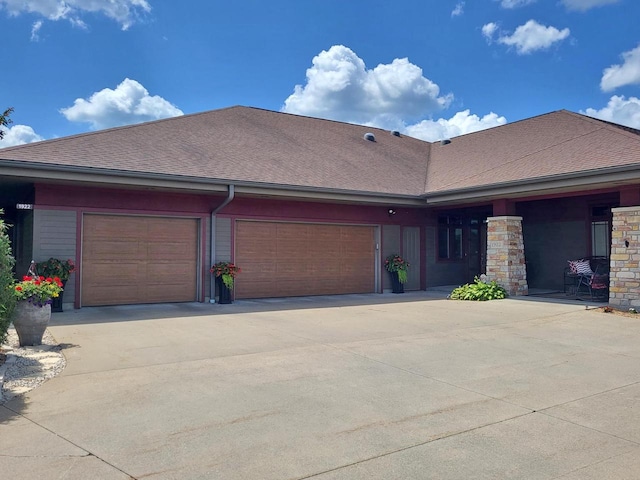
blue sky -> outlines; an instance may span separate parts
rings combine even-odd
[[[561,108],[640,128],[640,0],[423,0],[407,1],[313,0],[177,1],[151,0],[0,0],[0,29],[3,33],[3,74],[0,78],[0,110],[14,106],[13,122],[0,147],[236,105],[243,105],[401,130],[407,134],[432,141],[527,118]]]

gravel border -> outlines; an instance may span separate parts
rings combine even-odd
[[[1,353],[6,356],[5,361],[0,367],[0,405],[8,401],[14,397],[28,392],[39,386],[49,379],[58,375],[65,369],[66,361],[60,347],[47,329],[43,337],[42,345],[20,347],[18,337],[14,328],[10,327],[6,343],[0,346]]]

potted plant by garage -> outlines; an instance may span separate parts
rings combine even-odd
[[[238,273],[240,273],[241,269],[231,262],[219,262],[212,265],[210,271],[215,277],[219,293],[219,298],[218,303],[223,304],[227,304],[232,303],[232,293],[234,286],[234,280]]]
[[[385,268],[390,273],[392,284],[392,293],[404,293],[404,285],[407,281],[407,271],[410,266],[411,265],[398,254],[391,254],[385,260]]]
[[[52,299],[57,298],[63,290],[62,283],[58,277],[30,276],[24,276],[22,281],[15,283],[13,287],[14,295],[17,301],[12,317],[13,323],[19,338],[20,346],[37,345],[42,344],[42,337],[50,319]]]
[[[63,290],[66,286],[66,284],[70,276],[75,270],[75,265],[72,259],[62,260],[52,257],[45,261],[36,263],[36,268],[37,274],[45,277],[46,278],[59,278],[62,283]],[[54,298],[51,307],[52,312],[63,312],[63,292],[61,292],[59,296]]]

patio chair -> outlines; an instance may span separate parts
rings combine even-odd
[[[576,291],[576,296],[580,297],[587,293],[592,301],[607,301],[609,292],[609,274],[599,273],[599,268],[596,267],[595,271],[590,274],[580,274],[577,282]]]

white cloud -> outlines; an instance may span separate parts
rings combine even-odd
[[[568,10],[585,11],[592,8],[606,5],[618,3],[620,0],[562,0],[562,2]]]
[[[35,22],[34,22],[32,26],[31,35],[31,41],[39,41],[39,32],[43,24],[43,20],[39,20]]]
[[[32,127],[24,125],[15,125],[7,129],[3,127],[4,137],[0,142],[0,148],[2,148],[34,142],[43,140],[43,138],[34,131]]]
[[[499,0],[501,4],[502,8],[511,9],[522,7],[529,4],[536,2],[538,0]]]
[[[518,54],[528,54],[540,50],[547,49],[555,43],[563,40],[569,36],[570,30],[567,28],[560,30],[552,26],[545,26],[538,23],[534,20],[530,20],[523,25],[518,26],[512,35],[502,35],[497,39],[498,43],[515,47]],[[483,27],[483,34],[487,36],[484,31],[485,27],[493,24],[488,24]]]
[[[0,8],[5,8],[9,14],[14,16],[23,13],[27,13],[39,15],[51,21],[68,20],[75,26],[86,27],[85,23],[81,19],[81,15],[88,13],[96,13],[101,14],[119,23],[123,30],[128,29],[137,19],[141,14],[150,12],[151,8],[147,0],[0,0]]]
[[[617,3],[621,0],[559,0],[568,10],[581,11],[585,11],[595,7],[603,6]],[[494,0],[500,2],[501,7],[507,9],[513,9],[522,7],[536,2],[539,0]]]
[[[462,15],[464,13],[464,9],[465,3],[466,2],[462,1],[458,3],[457,3],[454,9],[451,13],[452,18],[453,17]]]
[[[73,106],[61,109],[61,113],[70,121],[91,123],[94,129],[98,129],[135,123],[182,115],[182,111],[160,96],[150,96],[148,91],[137,81],[126,78],[123,82],[118,85],[115,90],[107,88],[95,93],[87,100],[80,98],[75,100]]]
[[[482,33],[485,37],[490,44],[492,40],[494,35],[498,29],[498,25],[496,23],[492,22],[487,24],[483,25],[482,29]]]
[[[467,110],[459,112],[449,119],[432,120],[424,118],[449,106],[453,98],[452,93],[441,97],[439,87],[424,76],[422,70],[405,59],[395,59],[389,64],[382,64],[372,69],[367,69],[363,60],[347,47],[338,45],[317,55],[306,73],[307,81],[305,86],[297,85],[293,94],[286,99],[281,111],[354,123],[390,130],[397,130],[407,135],[429,141],[434,141],[505,124],[506,118],[491,113],[481,118]]]
[[[327,51],[323,51],[312,59],[312,67],[306,71],[306,85],[296,85],[293,93],[285,101],[281,110],[285,112],[357,123],[366,123],[377,117],[418,118],[448,106],[454,97],[450,94],[441,96],[439,86],[424,76],[421,68],[409,62],[407,58],[393,60],[390,64],[381,64],[373,69],[367,69],[364,62],[350,49],[341,45],[334,45]]]
[[[623,96],[612,96],[609,101],[606,107],[599,110],[589,108],[581,113],[603,120],[612,122],[638,129],[640,129],[640,99],[636,97],[630,97],[627,99]]]
[[[622,55],[624,62],[622,65],[618,64],[610,66],[604,70],[600,85],[603,91],[611,91],[619,87],[632,84],[640,84],[640,44],[634,49],[623,53]]]
[[[499,116],[492,112],[480,118],[478,115],[471,114],[469,109],[457,113],[449,119],[428,120],[424,120],[414,125],[407,126],[404,131],[407,135],[431,142],[453,137],[486,129],[506,124],[508,120],[503,116]]]

